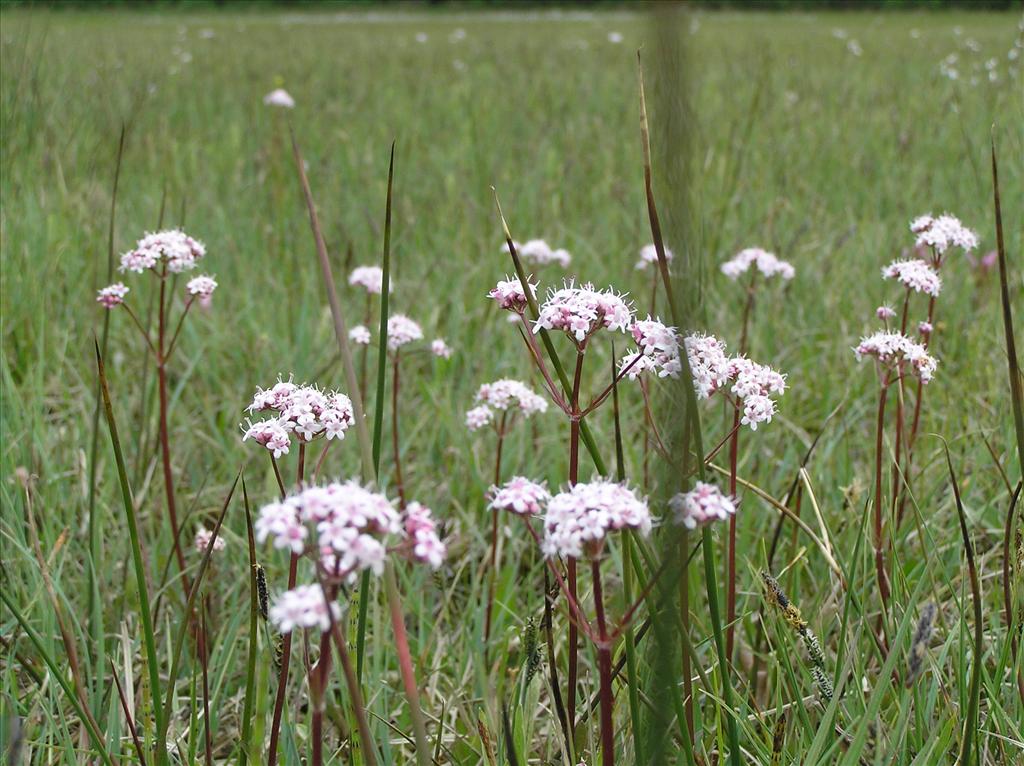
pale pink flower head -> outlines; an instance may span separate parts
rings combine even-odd
[[[653,521],[646,501],[625,485],[598,478],[588,483],[580,483],[552,497],[548,503],[544,521],[545,536],[542,543],[542,550],[545,556],[563,556],[575,558],[600,557],[607,534],[624,529],[634,530],[646,537],[652,529]]]
[[[532,239],[521,245],[516,245],[517,251],[524,263],[531,263],[539,265],[546,265],[555,262],[563,268],[567,268],[571,260],[571,256],[566,249],[552,249],[544,239]]]
[[[267,420],[248,425],[244,430],[243,440],[252,439],[274,453],[275,459],[288,452],[289,444],[292,438],[302,442],[309,442],[321,435],[328,440],[343,439],[347,430],[354,422],[354,414],[351,399],[338,391],[325,392],[312,385],[297,385],[290,380],[280,380],[269,390],[258,388],[248,408],[250,412],[271,412],[275,415]]]
[[[596,290],[592,284],[587,283],[577,287],[570,281],[561,289],[552,291],[540,309],[534,328],[535,334],[542,329],[564,331],[581,348],[594,332],[601,328],[626,332],[632,323],[633,313],[631,306],[624,298],[610,290]]]
[[[682,369],[680,358],[680,340],[675,328],[667,326],[658,319],[653,319],[649,316],[644,320],[636,320],[629,329],[639,348],[639,353],[644,358],[637,358],[637,353],[627,354],[620,363],[620,371],[624,371],[633,380],[646,371],[656,372],[659,377],[678,377]]]
[[[538,515],[543,511],[551,496],[543,484],[534,482],[522,476],[515,476],[500,487],[492,487],[490,491],[491,501],[488,507],[496,511],[506,511],[520,515]]]
[[[147,234],[137,242],[136,248],[122,255],[119,270],[141,273],[148,269],[153,269],[160,265],[165,266],[170,273],[179,273],[193,269],[206,252],[204,245],[180,230],[174,229]]]
[[[295,107],[295,102],[292,96],[284,89],[278,88],[267,94],[263,99],[263,104],[276,107],[291,109]]]
[[[122,304],[126,296],[130,289],[121,282],[117,282],[101,289],[97,293],[97,301],[106,308],[110,309]]]
[[[924,337],[930,336],[934,329],[932,323],[925,321],[921,321],[918,325],[918,330],[920,334]]]
[[[226,544],[223,538],[219,535],[214,539],[212,531],[204,527],[200,527],[197,531],[194,541],[195,548],[199,553],[203,554],[212,546],[212,550],[215,552],[223,550]]]
[[[786,389],[785,376],[766,365],[762,365],[743,357],[734,357],[730,362],[730,378],[734,381],[730,391],[737,399],[742,409],[741,423],[756,431],[759,424],[769,423],[776,412],[776,404],[772,397],[782,395]]]
[[[452,350],[448,345],[444,339],[438,338],[431,342],[431,354],[440,358],[449,359],[452,355]]]
[[[534,414],[546,412],[548,405],[547,400],[537,394],[526,384],[520,381],[511,379],[502,379],[481,385],[477,392],[476,397],[477,402],[495,410],[503,411],[510,410],[516,411],[528,417]]]
[[[923,384],[929,383],[934,375],[938,361],[928,353],[924,346],[897,332],[880,331],[863,338],[854,351],[858,362],[867,357],[873,357],[878,365],[880,374],[904,369],[909,364],[909,371],[917,375]]]
[[[726,345],[715,337],[701,333],[696,333],[685,337],[684,343],[696,393],[698,399],[706,399],[722,388],[729,381],[731,374],[730,360],[725,353]]]
[[[442,566],[447,552],[445,544],[441,541],[433,515],[430,509],[418,502],[410,502],[405,510],[403,521],[404,530],[408,540],[411,558],[415,561],[427,564],[435,571]]]
[[[363,325],[357,325],[350,330],[348,336],[350,340],[358,345],[369,345],[371,341],[371,334],[368,328]]]
[[[947,250],[953,247],[959,248],[966,253],[973,251],[978,245],[978,238],[976,233],[964,226],[959,219],[947,212],[937,217],[929,215],[921,216],[913,220],[910,227],[912,232],[916,235],[916,244],[931,248],[940,259]]]
[[[736,506],[733,498],[723,493],[716,485],[698,481],[693,490],[675,495],[669,502],[669,508],[672,512],[674,523],[691,530],[712,522],[727,519],[736,513]]]
[[[210,298],[219,285],[213,277],[206,275],[200,275],[188,281],[186,285],[186,289],[189,295],[198,297],[201,299]]]
[[[651,265],[658,266],[659,260],[656,248],[654,244],[647,244],[639,251],[639,259],[635,266],[635,270],[645,270]],[[674,253],[666,247],[664,251],[667,263],[671,263],[674,258]]]
[[[889,305],[881,305],[876,310],[876,315],[879,320],[887,321],[896,317],[896,312]]]
[[[341,607],[336,601],[332,601],[329,607],[322,587],[318,584],[302,585],[281,594],[270,607],[269,619],[284,634],[290,633],[296,628],[316,628],[322,633],[329,632],[333,623],[341,618]]]
[[[509,310],[518,314],[522,314],[528,306],[528,298],[522,284],[517,277],[500,280],[494,288],[487,295],[496,301],[501,309]],[[530,298],[535,298],[537,285],[528,280],[527,285],[530,291]]]
[[[410,343],[420,340],[424,337],[420,325],[405,315],[397,314],[389,317],[387,327],[387,345],[390,350],[395,351]]]
[[[920,259],[894,261],[882,270],[883,279],[895,279],[908,289],[937,298],[941,291],[942,283],[939,274],[929,263]]]
[[[748,248],[741,251],[721,265],[720,269],[729,279],[736,280],[753,266],[766,278],[778,276],[787,281],[792,279],[795,275],[795,270],[789,262],[780,259],[774,254],[759,248]]]
[[[487,405],[481,405],[468,410],[465,417],[466,426],[471,431],[475,431],[485,427],[493,421],[493,412]]]
[[[383,271],[380,267],[372,266],[360,266],[353,269],[349,277],[349,285],[361,287],[369,294],[381,294],[383,287]],[[389,281],[389,292],[393,292],[393,286]]]

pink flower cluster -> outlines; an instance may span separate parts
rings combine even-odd
[[[571,254],[566,249],[552,249],[544,239],[531,239],[521,246],[516,244],[517,252],[525,263],[531,263],[541,265],[556,263],[563,268],[567,268],[571,260]],[[507,252],[507,242],[505,246]]]
[[[656,248],[654,244],[647,244],[639,251],[639,259],[635,266],[635,270],[646,270],[649,265],[653,265],[657,266],[659,261]],[[668,263],[672,262],[674,258],[674,253],[665,247],[665,256]]]
[[[383,278],[383,272],[380,267],[372,266],[360,266],[353,269],[349,277],[349,284],[353,286],[358,286],[364,288],[368,294],[379,294],[382,292]],[[389,285],[389,293],[391,290],[391,285]]]
[[[669,502],[669,508],[673,514],[674,522],[691,530],[717,520],[725,520],[736,513],[736,506],[733,498],[723,493],[716,485],[698,481],[693,490],[675,495]]]
[[[958,247],[966,253],[974,250],[978,245],[978,238],[976,233],[964,226],[960,220],[948,212],[937,217],[928,214],[915,218],[910,225],[910,231],[916,235],[916,245],[931,248],[940,257],[951,247]]]
[[[497,511],[505,511],[521,515],[537,515],[542,513],[551,496],[543,484],[536,483],[522,476],[515,476],[500,487],[492,487],[490,492],[491,496],[490,509]]]
[[[540,309],[534,328],[535,333],[543,329],[564,331],[581,347],[593,333],[601,328],[626,332],[633,321],[633,311],[628,302],[611,290],[597,290],[589,282],[578,287],[572,282],[568,282],[565,287],[552,291]]]
[[[101,303],[105,308],[110,309],[122,304],[126,295],[131,290],[121,282],[117,282],[99,290],[97,294],[97,302]]]
[[[750,426],[751,430],[756,430],[759,423],[770,422],[776,411],[776,406],[772,395],[782,395],[786,390],[785,376],[768,366],[759,364],[744,357],[734,357],[730,362],[730,378],[734,381],[730,392],[741,402],[743,410],[741,423]]]
[[[209,299],[219,285],[213,277],[206,275],[200,275],[188,281],[186,288],[187,292],[193,296],[197,296],[201,299]]]
[[[170,273],[178,273],[193,269],[198,261],[205,256],[205,245],[179,230],[175,229],[152,233],[148,233],[137,242],[136,248],[121,256],[120,272],[131,271],[139,274],[148,269],[152,269],[159,264],[165,264]]]
[[[674,328],[667,326],[659,320],[651,319],[649,315],[646,320],[636,320],[629,329],[640,350],[625,356],[620,364],[620,371],[624,371],[629,378],[635,379],[645,371],[655,372],[659,377],[678,377],[681,371],[681,364],[679,354],[679,338]]]
[[[908,289],[923,293],[932,297],[939,297],[942,285],[941,279],[937,271],[926,261],[919,259],[912,259],[908,260],[897,260],[882,269],[882,279],[895,279]]]
[[[438,338],[432,341],[431,346],[431,354],[440,358],[449,359],[452,355],[452,350],[448,345],[444,339]]]
[[[721,265],[721,272],[734,281],[745,273],[754,265],[763,276],[768,277],[778,276],[787,281],[792,279],[795,275],[795,271],[792,265],[786,261],[780,259],[775,255],[760,248],[746,248]]]
[[[909,363],[911,369],[920,379],[922,383],[927,384],[932,380],[938,361],[928,353],[924,346],[897,332],[879,331],[862,339],[859,345],[853,350],[859,362],[865,357],[874,357],[881,368],[888,370],[902,370],[904,361]]]
[[[417,502],[412,502],[406,508],[403,523],[405,532],[411,544],[412,556],[418,562],[427,564],[436,570],[441,567],[445,558],[447,551],[437,532],[437,527],[430,509]]]
[[[475,397],[478,406],[469,410],[466,415],[466,425],[472,432],[493,422],[495,411],[504,412],[510,410],[520,413],[525,417],[545,412],[548,406],[547,400],[537,394],[526,384],[520,381],[509,379],[503,379],[481,385]]]
[[[349,340],[358,345],[369,345],[371,341],[371,334],[368,328],[363,325],[357,325],[350,330],[348,334]]]
[[[301,586],[281,594],[269,610],[269,620],[277,626],[281,633],[290,633],[296,628],[316,628],[323,632],[329,631],[332,622],[341,619],[341,606],[335,601],[330,604],[330,613],[323,589],[319,584]]]
[[[544,521],[545,536],[542,543],[542,551],[547,556],[563,556],[575,558],[600,556],[606,536],[611,532],[632,528],[647,537],[653,527],[653,520],[646,502],[625,485],[598,478],[588,483],[580,483],[550,499]]]
[[[726,345],[715,337],[701,333],[696,333],[685,337],[684,342],[695,389],[698,399],[706,399],[722,388],[730,380],[730,361],[725,352]]]
[[[420,340],[424,337],[420,325],[405,315],[397,314],[389,317],[387,327],[387,345],[390,350],[395,351],[410,343]]]
[[[510,279],[500,280],[494,288],[487,295],[496,301],[501,309],[509,310],[521,315],[528,305],[528,300],[522,284],[518,278],[514,277]],[[530,290],[532,299],[536,297],[537,285],[532,283],[528,279],[527,284]]]
[[[308,442],[321,435],[330,440],[335,438],[344,439],[344,432],[355,422],[351,400],[345,395],[337,391],[323,392],[311,385],[298,385],[290,381],[280,381],[269,390],[258,389],[248,408],[249,412],[273,412],[275,416],[248,426],[244,431],[243,440],[252,439],[272,452],[275,458],[288,453],[292,436],[303,442]]]
[[[199,553],[203,554],[212,546],[213,551],[220,551],[224,549],[226,544],[223,538],[219,535],[214,539],[212,530],[203,527],[199,527],[194,539],[194,547]]]

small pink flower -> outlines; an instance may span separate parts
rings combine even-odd
[[[404,315],[397,314],[390,317],[387,324],[388,348],[392,350],[398,350],[403,346],[423,338],[423,333],[419,324]]]
[[[493,420],[493,412],[486,404],[473,408],[467,411],[465,419],[467,428],[471,431],[476,431],[490,424]]]
[[[101,289],[97,294],[97,302],[101,303],[105,308],[110,309],[122,304],[126,295],[130,289],[122,283],[118,282]]]
[[[929,263],[920,259],[895,261],[881,270],[883,279],[896,279],[908,289],[923,293],[936,298],[941,292],[942,282],[938,273]]]
[[[496,301],[500,308],[520,314],[525,310],[528,304],[528,299],[521,282],[516,278],[499,280],[496,286],[487,295]],[[537,285],[532,283],[528,279],[527,284],[531,293],[529,297],[532,298],[536,296]]]
[[[918,325],[918,329],[920,334],[926,337],[930,335],[933,331],[933,325],[926,321],[921,321]]]
[[[379,294],[382,292],[383,280],[383,271],[380,267],[372,266],[359,266],[352,271],[349,277],[349,284],[353,286],[359,286],[363,288],[370,294]],[[389,283],[389,292],[393,291],[393,286]]]
[[[488,508],[497,511],[506,511],[521,515],[536,515],[542,512],[551,495],[543,485],[533,482],[521,476],[516,476],[500,487],[491,487],[492,498]]]
[[[220,534],[214,539],[212,531],[204,527],[200,527],[197,532],[194,541],[194,546],[199,553],[204,553],[212,546],[212,550],[215,552],[223,550],[226,544]]]
[[[263,100],[263,104],[277,107],[291,109],[295,107],[295,102],[292,96],[283,89],[279,88],[272,91],[265,96]]]
[[[725,520],[736,513],[736,505],[732,498],[722,493],[716,485],[698,481],[692,491],[675,495],[669,502],[669,508],[673,512],[675,523],[691,530],[716,520]]]
[[[656,248],[654,244],[649,244],[640,249],[639,258],[635,266],[635,270],[646,270],[650,264],[656,267],[660,264]],[[674,253],[666,247],[664,251],[667,263],[671,263],[674,258]]]
[[[214,278],[207,275],[201,275],[192,279],[187,283],[186,288],[187,292],[193,296],[197,296],[201,298],[210,298],[218,285]]]
[[[785,281],[791,280],[795,275],[795,270],[791,264],[779,258],[774,254],[757,247],[742,250],[732,258],[722,264],[720,269],[728,278],[735,280],[748,271],[752,265],[756,267],[760,273],[766,277],[780,276]]]
[[[358,325],[349,330],[349,339],[353,342],[359,345],[369,345],[371,341],[371,334],[368,328],[363,325]]]
[[[875,313],[878,318],[882,320],[887,320],[895,318],[896,312],[890,307],[886,305],[882,305],[877,308]]]
[[[450,358],[453,353],[451,349],[443,339],[439,338],[432,341],[431,346],[431,353],[438,357],[446,359]]]

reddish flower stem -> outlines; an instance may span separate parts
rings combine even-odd
[[[730,516],[729,530],[727,582],[728,580],[727,602],[726,655],[729,661],[732,662],[735,637],[736,603],[736,589],[737,583],[736,572],[737,522],[736,513]],[[730,497],[736,498],[738,449],[740,426],[740,408],[736,405],[729,453],[730,468],[729,489]]]
[[[395,478],[396,488],[399,498],[400,509],[404,510],[406,505],[405,493],[401,470],[398,421],[398,408],[400,381],[399,366],[400,351],[396,350],[393,357],[392,418],[392,441],[395,469]]]
[[[615,758],[615,737],[613,715],[614,698],[612,688],[612,647],[609,638],[604,608],[602,584],[599,559],[594,559],[591,563],[599,642],[597,647],[598,655],[600,686],[600,724],[602,748],[602,766],[614,766]]]
[[[490,512],[492,517],[489,566],[489,577],[488,594],[485,617],[484,648],[485,664],[486,662],[488,643],[490,639],[493,611],[493,604],[496,592],[497,560],[496,556],[498,532],[498,513],[495,509]],[[500,486],[501,481],[501,473],[502,455],[508,411],[506,409],[503,413],[497,429],[497,442],[494,477],[494,487]]]
[[[569,483],[571,487],[578,483],[579,444],[580,438],[579,397],[581,383],[584,354],[583,349],[578,349],[572,390],[570,425]],[[578,673],[578,628],[571,620],[569,626],[567,712],[569,722],[572,727],[575,721],[576,701],[576,689]],[[567,563],[567,573],[569,593],[573,602],[578,603],[578,592],[576,560],[570,557]]]
[[[874,495],[874,553],[878,586],[884,610],[887,609],[889,597],[889,584],[885,567],[883,544],[882,474],[884,419],[888,387],[891,382],[887,373],[880,389],[876,428],[875,490]]]

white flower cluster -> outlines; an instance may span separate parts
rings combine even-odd
[[[759,423],[770,422],[776,411],[776,406],[772,396],[784,394],[785,388],[785,376],[768,367],[741,356],[733,357],[726,356],[726,345],[713,336],[698,333],[686,337],[683,341],[692,375],[696,394],[699,399],[706,399],[732,382],[730,391],[743,411],[741,422],[755,431]],[[661,321],[649,319],[633,323],[632,332],[640,347],[640,351],[628,354],[620,361],[620,371],[625,370],[629,377],[634,379],[646,371],[655,371],[661,377],[678,377],[681,371],[678,336],[673,328],[665,326]]]
[[[431,346],[431,354],[440,358],[449,359],[452,355],[452,349],[448,345],[444,339],[438,338],[432,341]]]
[[[322,633],[330,630],[331,623],[341,618],[341,606],[335,601],[330,603],[330,613],[323,590],[319,584],[300,586],[292,590],[282,593],[269,610],[269,618],[279,629],[283,633],[290,633],[296,628],[318,628]]]
[[[187,292],[191,295],[200,297],[202,299],[209,298],[219,285],[213,277],[206,275],[200,275],[188,281],[186,288]]]
[[[522,284],[518,278],[514,277],[509,279],[500,280],[497,284],[487,295],[496,301],[501,309],[509,310],[520,314],[527,308],[528,300]],[[532,299],[536,297],[537,285],[527,280]]]
[[[950,247],[958,247],[966,253],[975,249],[978,245],[978,238],[975,232],[965,227],[959,219],[948,213],[935,217],[929,214],[915,218],[910,225],[911,232],[917,235],[916,245],[930,247],[941,257]]]
[[[131,290],[121,282],[117,282],[101,289],[97,293],[97,302],[101,303],[105,308],[110,309],[122,304],[126,295]]]
[[[534,482],[522,476],[515,476],[500,487],[491,487],[491,501],[488,507],[496,511],[506,511],[520,515],[537,515],[542,513],[551,496],[543,484]]]
[[[250,425],[244,430],[243,441],[252,439],[272,452],[275,458],[288,453],[292,435],[302,442],[308,442],[322,434],[329,440],[336,438],[343,439],[344,433],[354,422],[351,399],[337,391],[323,392],[311,385],[298,385],[290,381],[279,380],[277,384],[268,390],[258,389],[248,408],[249,412],[275,412],[276,416]]]
[[[791,280],[795,275],[795,270],[791,264],[760,248],[746,248],[721,265],[721,272],[734,281],[748,271],[753,264],[766,277],[780,276],[785,280]]]
[[[479,404],[466,413],[466,425],[472,432],[493,422],[495,410],[503,412],[512,409],[526,417],[545,412],[548,406],[546,399],[536,393],[526,384],[520,381],[509,379],[503,379],[481,385],[474,400]]]
[[[513,240],[512,244],[523,262],[541,265],[556,263],[563,268],[567,268],[572,259],[570,253],[564,249],[553,249],[544,239],[533,239],[523,243]],[[511,252],[507,241],[500,246],[503,253],[510,254]]]
[[[607,533],[632,528],[645,537],[651,532],[653,521],[646,501],[624,485],[602,479],[596,479],[588,483],[580,483],[550,499],[544,521],[545,536],[542,543],[542,551],[547,556],[565,556],[579,559],[585,556],[599,556]]]
[[[263,102],[266,105],[282,108],[286,108],[291,109],[295,107],[295,102],[293,98],[288,92],[283,89],[278,88],[270,92],[264,97]]]
[[[137,242],[136,248],[122,255],[119,271],[141,273],[160,264],[165,264],[169,272],[178,273],[193,269],[198,261],[205,256],[205,245],[179,230],[175,229],[152,233],[148,233]]]
[[[669,502],[669,508],[672,512],[674,522],[691,530],[716,520],[725,520],[736,513],[736,506],[733,498],[723,493],[716,485],[698,481],[693,490],[673,496]]]
[[[516,245],[517,252],[522,258],[524,262],[542,265],[556,263],[563,268],[567,268],[571,260],[571,254],[566,249],[552,249],[544,239],[532,239],[521,245]]]
[[[256,539],[261,543],[272,536],[275,548],[288,549],[297,554],[304,553],[309,532],[307,525],[315,527],[317,534],[315,550],[320,554],[319,561],[326,576],[352,581],[365,569],[378,575],[382,574],[387,551],[388,537],[402,533],[402,519],[390,501],[383,495],[373,492],[352,481],[333,483],[320,487],[310,487],[279,502],[263,506],[255,523]]]
[[[395,351],[410,343],[420,340],[424,337],[420,325],[405,315],[397,314],[389,317],[387,327],[387,345],[390,350]]]
[[[565,331],[578,345],[585,343],[589,336],[599,328],[604,328],[626,332],[633,321],[632,308],[624,299],[610,290],[597,290],[589,282],[578,287],[569,281],[562,289],[552,291],[540,309],[534,329],[535,333],[543,329]]]
[[[639,251],[639,259],[635,266],[635,270],[646,270],[649,265],[657,265],[659,261],[656,248],[654,244],[647,244]],[[665,256],[668,263],[672,262],[674,258],[674,253],[665,247]]]
[[[214,539],[212,530],[203,527],[199,527],[194,539],[194,547],[199,553],[204,554],[212,546],[212,550],[215,552],[223,550],[226,544],[223,538],[219,535]]]
[[[430,509],[417,502],[412,502],[406,508],[403,523],[405,532],[409,539],[414,560],[427,564],[436,570],[442,566],[447,551],[437,532],[437,528]]]
[[[380,267],[372,266],[360,266],[353,269],[349,277],[349,284],[353,286],[359,286],[365,289],[368,294],[379,294],[382,292],[383,278],[383,272]],[[389,292],[392,292],[392,287],[389,283]]]
[[[357,325],[350,330],[348,334],[349,340],[358,345],[369,345],[371,341],[371,334],[368,328],[363,325]]]
[[[907,288],[934,297],[939,297],[942,285],[941,278],[935,269],[926,261],[919,259],[897,260],[882,269],[882,279],[895,279]]]
[[[880,331],[863,338],[854,351],[858,361],[867,356],[874,357],[880,365],[891,369],[900,368],[904,362],[909,362],[912,370],[920,379],[922,383],[927,384],[932,380],[938,361],[928,353],[924,346],[897,332]]]

